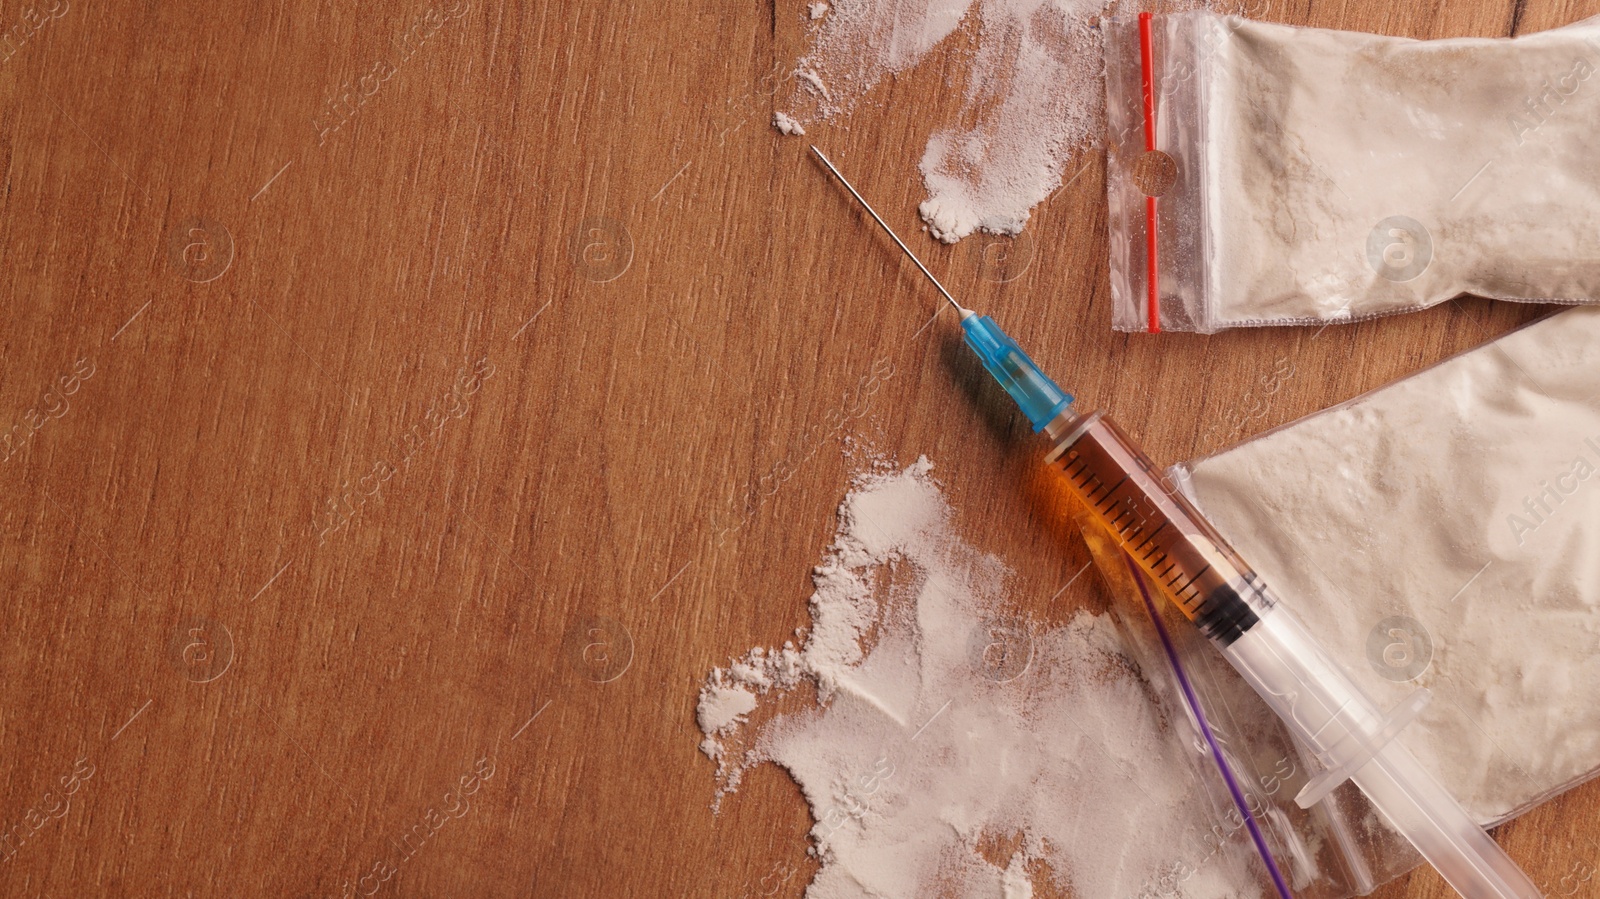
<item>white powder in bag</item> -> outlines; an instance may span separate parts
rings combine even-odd
[[[1374,699],[1389,707],[1419,685],[1434,692],[1432,704],[1399,737],[1482,823],[1498,822],[1600,770],[1600,557],[1600,343],[1600,309],[1582,308],[1555,315],[1387,387],[1191,465],[1188,488],[1206,514]]]
[[[1191,12],[1196,30],[1195,72],[1204,108],[1196,114],[1169,102],[1159,113],[1169,119],[1198,114],[1207,243],[1204,256],[1207,331],[1243,325],[1354,319],[1420,308],[1466,293],[1519,301],[1591,302],[1600,295],[1600,18],[1513,39],[1457,39],[1426,41],[1279,25]]]

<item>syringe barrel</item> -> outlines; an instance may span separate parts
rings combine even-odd
[[[1096,412],[1066,427],[1048,461],[1063,473],[1081,508],[1111,536],[1167,597],[1211,639],[1307,745],[1320,752],[1331,751],[1347,738],[1367,739],[1380,732],[1385,721],[1379,711],[1287,610],[1282,610],[1263,581],[1186,498],[1169,488],[1154,466],[1112,420]],[[1267,622],[1270,636],[1255,640],[1247,639]]]
[[[1462,895],[1472,899],[1533,899],[1541,894],[1517,866],[1400,744],[1387,739],[1384,715],[1287,608],[1279,604],[1256,573],[1188,500],[1169,486],[1152,463],[1111,420],[1098,413],[1080,417],[1067,410],[1043,429],[1054,445],[1046,460],[1060,471],[1083,512],[1114,539],[1157,588],[1205,633],[1294,733],[1323,760],[1359,765],[1351,776],[1384,815]]]
[[[1062,471],[1081,508],[1110,535],[1170,600],[1203,631],[1306,744],[1320,754],[1332,752],[1351,740],[1374,739],[1385,723],[1381,712],[1286,609],[1282,609],[1263,581],[1186,498],[1169,487],[1150,461],[1108,417],[1095,413],[1065,427],[1048,461]]]
[[[1386,722],[1378,707],[1339,667],[1287,606],[1275,605],[1246,633],[1221,650],[1223,655],[1301,740],[1320,756],[1337,757],[1357,744],[1375,744]],[[1542,895],[1525,873],[1511,860],[1443,786],[1397,740],[1380,743],[1370,755],[1359,755],[1351,777],[1388,822],[1408,839],[1458,893],[1470,899],[1534,899]]]
[[[1105,528],[1166,596],[1209,637],[1224,647],[1249,629],[1274,600],[1260,587],[1260,580],[1188,500],[1169,488],[1152,463],[1109,418],[1098,412],[1082,417],[1064,415],[1049,424],[1045,433],[1056,442],[1046,461],[1059,470],[1087,513]]]

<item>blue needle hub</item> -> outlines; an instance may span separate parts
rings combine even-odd
[[[987,370],[1006,391],[1032,423],[1034,431],[1038,432],[1073,403],[1073,396],[1066,393],[1035,364],[1031,359],[990,317],[963,310],[962,326],[966,343],[978,356]]]

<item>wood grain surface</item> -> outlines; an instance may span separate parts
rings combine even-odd
[[[0,433],[19,435],[0,473],[0,896],[157,897],[742,896],[774,870],[794,869],[776,894],[798,897],[815,863],[805,855],[809,813],[791,781],[764,768],[714,817],[712,764],[696,750],[695,694],[707,670],[754,645],[780,643],[808,621],[809,572],[832,534],[835,509],[864,453],[935,460],[964,528],[1015,568],[1014,594],[1046,622],[1107,601],[1092,577],[1053,597],[1089,556],[1041,518],[1035,444],[953,335],[927,287],[805,154],[767,124],[806,41],[805,5],[404,0],[396,3],[4,1],[0,50]],[[1110,332],[1102,156],[1086,150],[1016,241],[979,236],[946,248],[917,231],[918,163],[927,136],[961,108],[949,81],[976,32],[972,21],[919,65],[880,86],[851,117],[810,131],[957,293],[994,316],[1081,397],[1113,412],[1163,465],[1213,450],[1378,386],[1527,321],[1542,310],[1470,300],[1360,326],[1151,337]],[[1272,2],[1268,19],[1426,38],[1539,31],[1600,11],[1600,3],[1476,0],[1413,4]],[[1498,830],[1500,841],[1554,895],[1598,895],[1600,787],[1591,783]],[[1451,895],[1425,869],[1377,893],[1386,899]],[[1268,397],[1251,390],[1287,361],[1295,373]]]

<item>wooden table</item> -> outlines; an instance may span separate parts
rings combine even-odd
[[[809,580],[853,471],[840,438],[898,460],[936,459],[965,528],[1018,572],[1013,588],[1046,621],[1106,601],[1090,577],[1048,603],[1088,554],[1037,523],[1032,442],[942,322],[922,333],[936,297],[806,156],[805,143],[773,132],[771,82],[805,50],[801,5],[550,3],[234,4],[41,0],[3,4],[0,88],[0,425],[20,443],[0,470],[0,877],[4,896],[458,896],[729,896],[783,864],[806,872],[807,808],[780,772],[758,770],[718,818],[692,710],[709,668],[805,625]],[[959,58],[941,49],[812,138],[830,150],[955,292],[996,315],[1045,366],[1123,421],[1163,464],[1197,455],[1351,397],[1510,329],[1541,311],[1470,300],[1362,326],[1151,337],[1110,332],[1101,156],[1085,151],[1068,169],[1083,174],[1037,211],[1016,243],[980,236],[946,248],[916,231],[921,147],[958,106],[942,85]],[[1272,5],[1270,19],[1422,37],[1501,35],[1551,28],[1600,10],[1600,5],[1492,0],[1398,8],[1366,2]],[[1500,829],[1502,844],[1553,892],[1595,896],[1600,788],[1591,784]],[[1426,869],[1378,896],[1449,896]],[[1250,386],[1287,365],[1296,373],[1266,397]]]

